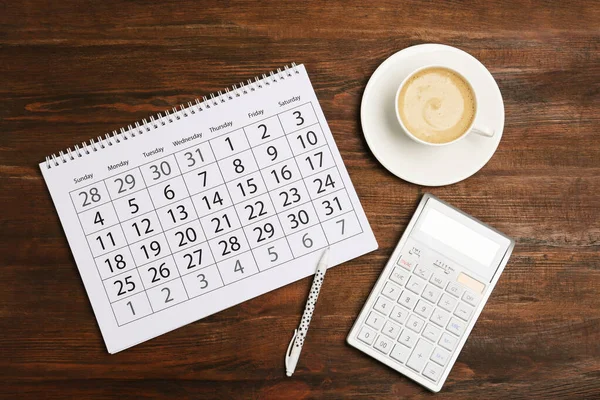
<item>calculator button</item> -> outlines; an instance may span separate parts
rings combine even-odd
[[[408,329],[404,329],[398,339],[398,342],[410,348],[411,348],[415,345],[419,335],[413,332]]]
[[[451,335],[445,332],[444,332],[439,342],[439,345],[449,351],[453,351],[455,348],[457,343],[457,339]]]
[[[387,297],[396,302],[402,290],[395,285],[387,281],[382,291],[382,294]]]
[[[378,311],[387,316],[391,308],[391,302],[385,298],[380,296],[375,303],[374,308]]]
[[[449,312],[452,312],[455,307],[457,303],[457,300],[447,294],[444,294],[438,303],[441,308]]]
[[[408,358],[410,354],[411,350],[407,347],[400,344],[395,344],[394,348],[390,354],[390,357],[399,362],[404,364]]]
[[[444,289],[448,281],[447,280],[447,279],[439,275],[434,273],[430,280],[431,284],[432,283],[441,289]]]
[[[416,316],[415,315],[411,315],[406,323],[406,327],[407,327],[417,333],[419,333],[423,327],[424,323],[424,321]]]
[[[412,257],[406,257],[402,256],[397,260],[397,265],[398,265],[410,271],[418,264],[418,260]]]
[[[477,294],[482,294],[486,286],[485,284],[469,275],[462,272],[457,277],[456,281],[471,289],[471,291]]]
[[[447,287],[446,290],[449,294],[450,293],[456,297],[460,297],[464,289],[457,283],[455,282],[450,282]]]
[[[422,280],[413,275],[410,278],[406,285],[407,288],[413,292],[419,295],[420,295],[424,288],[425,284],[426,283]]]
[[[441,330],[433,325],[434,324],[427,324],[422,334],[424,337],[434,342],[437,342],[441,332]]]
[[[365,326],[364,325],[358,335],[358,339],[367,344],[370,345],[373,343],[375,336],[375,332]]]
[[[444,350],[443,350],[438,347],[436,347],[431,356],[430,359],[441,366],[445,366],[447,362],[449,357],[449,353]]]
[[[391,319],[400,324],[403,324],[407,317],[409,313],[409,312],[402,308],[398,306],[394,306],[394,307],[390,316]]]
[[[401,330],[400,326],[397,325],[389,321],[387,321],[382,331],[383,334],[393,339],[397,338]]]
[[[375,312],[371,312],[368,317],[365,323],[376,330],[380,330],[383,325],[384,321],[385,323],[385,318],[379,315],[379,314]]]
[[[392,341],[385,337],[381,335],[379,335],[379,336],[375,342],[374,347],[381,352],[385,354],[387,354],[390,350],[393,344]]]
[[[394,268],[390,276],[390,279],[401,286],[405,284],[409,277],[409,274],[405,271],[399,268]]]
[[[473,306],[476,306],[479,301],[479,296],[469,291],[465,291],[465,292],[462,297],[463,300],[469,304]]]
[[[432,285],[427,285],[423,293],[422,292],[422,297],[430,301],[435,304],[439,298],[441,292],[439,289]]]
[[[430,319],[432,322],[441,327],[445,327],[450,317],[449,314],[442,310],[438,308],[436,308],[433,313]]]
[[[442,368],[433,363],[429,362],[423,371],[423,375],[428,378],[435,382],[437,382],[438,381],[440,377],[442,372]]]
[[[398,303],[407,308],[411,310],[412,310],[417,301],[418,297],[412,293],[407,290],[404,290],[400,297],[398,301]]]
[[[422,339],[419,340],[406,364],[409,367],[413,369],[420,373],[426,363],[433,348],[433,345],[426,341]]]
[[[418,301],[417,305],[414,310],[415,312],[416,313],[426,319],[432,314],[434,307],[428,303],[421,299],[421,300]]]
[[[472,308],[465,304],[461,302],[460,302],[456,308],[455,312],[454,310],[454,315],[458,316],[460,318],[465,321],[468,321],[472,314],[473,308]]]
[[[414,274],[415,274],[426,280],[428,280],[431,275],[431,271],[430,271],[424,267],[420,266],[419,266],[414,270]]]
[[[450,322],[446,328],[449,332],[453,333],[458,336],[462,335],[465,329],[465,325],[464,322],[459,320],[455,318],[451,318]]]

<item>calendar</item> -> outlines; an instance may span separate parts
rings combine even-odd
[[[312,274],[324,249],[330,246],[332,266],[339,264],[378,248],[377,244],[319,104],[304,66],[294,64],[179,107],[47,157],[40,167],[58,213],[109,352],[117,352]]]

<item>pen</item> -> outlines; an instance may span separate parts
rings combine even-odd
[[[286,376],[291,377],[295,370],[302,348],[314,310],[316,303],[328,266],[328,255],[330,250],[329,246],[323,253],[317,267],[311,288],[299,326],[295,331],[286,353],[285,363],[286,367]]]

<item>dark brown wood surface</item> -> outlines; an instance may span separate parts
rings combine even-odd
[[[344,343],[345,337],[423,194],[427,190],[515,238],[517,243],[511,259],[438,398],[600,398],[600,4],[596,1],[359,1],[345,2],[163,1],[159,2],[65,1],[22,0],[0,2],[0,392],[1,398],[282,398],[427,398],[435,395]],[[305,63],[324,111],[380,246],[379,250],[329,271],[296,374],[291,379],[284,376],[283,358],[290,336],[298,322],[311,281],[304,279],[120,353],[108,355],[56,213],[37,164],[51,153],[290,62]],[[430,42],[450,44],[471,53],[488,67],[499,84],[506,105],[506,126],[498,151],[480,172],[459,184],[431,189],[407,183],[387,172],[370,153],[362,134],[358,112],[364,87],[376,67],[391,54],[407,46]]]

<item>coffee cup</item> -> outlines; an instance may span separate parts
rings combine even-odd
[[[456,70],[444,66],[428,65],[414,71],[406,77],[398,87],[394,102],[394,106],[398,122],[407,136],[416,142],[431,146],[445,146],[456,142],[471,133],[487,137],[493,137],[494,131],[484,127],[474,125],[477,118],[478,108],[478,102],[476,92],[467,78]]]

